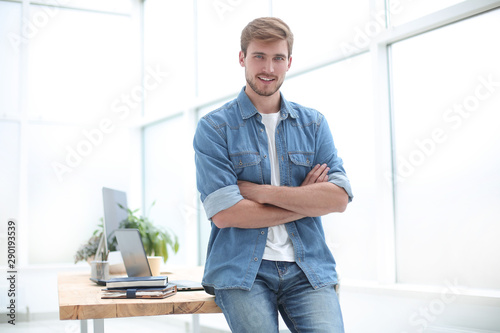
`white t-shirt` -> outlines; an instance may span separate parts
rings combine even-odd
[[[263,259],[277,261],[285,261],[294,262],[294,251],[292,243],[289,237],[284,224],[268,228],[268,232],[266,245],[263,256]],[[275,139],[275,131],[280,118],[280,112],[269,114],[261,114],[263,124],[265,125],[268,142],[269,159],[271,168],[271,185],[276,186],[280,186],[280,174]]]

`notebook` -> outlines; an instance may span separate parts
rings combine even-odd
[[[165,287],[168,282],[168,276],[147,276],[143,277],[125,277],[111,278],[105,282],[108,289],[113,288],[138,288]]]
[[[138,298],[153,299],[164,298],[172,296],[177,293],[177,289],[176,285],[171,284],[167,284],[166,286],[159,288],[146,288],[124,289],[121,288],[117,289],[109,288],[103,289],[103,292],[101,298]]]

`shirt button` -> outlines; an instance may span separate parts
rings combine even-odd
[[[261,235],[264,235],[266,233],[263,231],[261,231]]]
[[[258,258],[256,257],[255,256],[254,261],[258,261]]]
[[[267,155],[264,155],[264,158],[267,158]]]
[[[265,130],[261,129],[259,130],[262,132]]]

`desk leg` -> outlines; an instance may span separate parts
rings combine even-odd
[[[192,317],[192,333],[200,333],[200,315],[198,314],[193,314]]]
[[[87,320],[80,320],[80,332],[83,333],[88,333]]]
[[[94,323],[94,333],[104,333],[104,319],[93,319]]]

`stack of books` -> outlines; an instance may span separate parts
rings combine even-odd
[[[109,279],[106,283],[106,288],[102,290],[101,298],[154,298],[152,299],[164,298],[175,295],[177,292],[177,286],[174,284],[169,284],[167,276],[157,276],[153,277],[149,276],[150,277],[133,277],[115,278]]]

